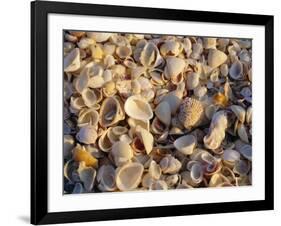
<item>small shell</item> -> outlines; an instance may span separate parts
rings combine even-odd
[[[83,182],[84,187],[87,192],[91,191],[94,185],[94,183],[96,175],[96,170],[91,167],[86,166],[85,163],[86,162],[80,162],[78,170],[77,170],[81,181]]]
[[[103,89],[102,89],[105,96],[107,97],[114,96],[116,94],[117,90],[115,86],[115,82],[111,81],[109,82],[108,82],[105,84]]]
[[[156,45],[155,44],[151,42],[147,42],[147,43],[144,47],[140,55],[140,57],[139,59],[142,65],[148,68],[151,67],[156,67],[162,63],[163,61],[163,60]]]
[[[87,125],[96,126],[99,120],[99,115],[97,111],[93,109],[84,109],[79,112],[79,116],[77,122],[77,126],[80,127]]]
[[[98,188],[102,191],[114,191],[118,188],[116,188],[115,177],[115,170],[113,166],[111,165],[102,165],[99,169],[97,175],[96,179],[97,179],[98,184]]]
[[[233,169],[233,172],[239,174],[240,176],[244,176],[247,175],[250,169],[250,167],[248,163],[246,162],[248,161],[241,160],[237,162],[236,163]]]
[[[111,152],[116,166],[121,166],[129,162],[133,156],[133,151],[129,144],[126,142],[119,141],[113,144]]]
[[[104,131],[103,131],[101,136],[100,137],[98,141],[98,145],[100,149],[104,152],[109,152],[110,148],[111,150],[112,144],[108,136],[109,129],[108,129]]]
[[[153,159],[150,163],[149,169],[149,173],[150,177],[156,180],[160,179],[161,173],[162,173],[161,168]]]
[[[220,67],[220,73],[224,76],[226,77],[227,76],[229,71],[228,66],[227,64],[222,64]]]
[[[202,43],[194,43],[192,46],[192,52],[190,56],[191,58],[195,59],[199,59],[202,52],[203,52],[203,48]]]
[[[175,57],[168,57],[166,60],[166,65],[164,70],[164,74],[167,79],[177,80],[176,79],[176,78],[184,69],[186,65],[185,61],[183,59]]]
[[[163,101],[155,108],[155,113],[159,120],[165,124],[165,125],[169,126],[171,121],[171,111],[170,106],[167,102]]]
[[[199,100],[205,96],[207,92],[207,88],[204,86],[202,86],[198,85],[197,87],[193,89],[193,92],[195,96],[199,98]]]
[[[237,132],[241,140],[247,143],[249,143],[249,140],[246,128],[244,124],[239,123],[237,127]]]
[[[85,144],[94,144],[97,138],[97,134],[96,127],[94,126],[86,125],[88,126],[81,127],[79,131],[76,135],[77,140]]]
[[[185,128],[189,129],[200,124],[202,121],[204,117],[204,109],[202,103],[196,99],[187,97],[187,98],[184,99],[180,107],[180,110],[178,116],[179,121],[183,124]]]
[[[137,126],[136,131],[136,132],[138,136],[142,142],[142,144],[143,144],[146,151],[146,154],[149,154],[151,152],[153,147],[154,139],[151,133],[148,131],[139,126]]]
[[[93,60],[96,61],[98,61],[102,59],[104,55],[104,53],[101,45],[97,44],[94,44],[90,46],[91,51]]]
[[[216,49],[216,38],[204,38],[203,41],[203,47],[206,49]]]
[[[208,65],[213,68],[219,67],[222,64],[227,60],[227,55],[223,52],[219,50],[211,49],[209,50],[208,59]]]
[[[82,98],[86,106],[90,108],[94,106],[96,104],[97,100],[96,94],[95,94],[94,90],[87,88],[83,90],[81,94],[82,96]]]
[[[196,163],[192,165],[190,171],[190,176],[193,183],[198,184],[202,182],[203,178],[203,169],[200,163]]]
[[[174,141],[174,145],[177,150],[186,155],[190,155],[192,154],[197,142],[195,137],[192,135],[185,135],[187,136],[182,136]]]
[[[108,40],[112,35],[112,33],[108,33],[94,32],[86,32],[87,36],[92,39],[93,39],[97,42],[103,42]]]
[[[244,108],[238,105],[233,105],[231,106],[230,107],[230,108],[235,114],[238,119],[241,123],[244,123],[246,114],[246,112]]]
[[[231,66],[229,70],[229,74],[232,79],[237,80],[242,78],[243,70],[243,64],[238,60],[236,60]]]
[[[154,182],[153,182],[149,188],[151,190],[168,190],[168,186],[166,182],[162,180],[158,180]]]
[[[89,82],[88,69],[83,69],[80,75],[73,81],[73,85],[76,91],[81,94],[85,88],[87,88]]]
[[[131,117],[138,120],[145,121],[150,120],[153,116],[153,112],[150,106],[145,99],[140,96],[136,95],[129,97],[126,101],[124,107],[126,114]]]
[[[122,120],[125,118],[125,114],[124,113],[123,108],[120,103],[120,102],[117,97],[113,96],[114,97],[109,97],[104,100],[101,106],[100,111],[100,118],[99,122],[102,127],[107,127],[112,126],[116,124],[121,120]]]
[[[249,106],[246,113],[246,121],[249,125],[252,121],[252,108],[253,107]]]
[[[182,165],[180,161],[175,158],[171,156],[167,156],[163,158],[162,159],[160,162],[160,166],[162,170],[163,173],[166,174],[173,174],[178,173],[181,168]]]
[[[132,51],[130,47],[126,46],[119,46],[118,48],[117,46],[116,53],[121,59],[124,59],[128,57],[132,54]]]
[[[73,159],[77,162],[84,162],[86,166],[92,167],[96,168],[98,165],[98,160],[89,153],[85,148],[85,147],[78,144],[77,144],[75,148],[73,150]]]
[[[224,150],[223,155],[223,160],[226,165],[230,167],[233,167],[235,163],[236,162],[240,160],[240,153],[234,150],[227,149],[229,150]]]
[[[168,40],[170,41],[167,41],[163,44],[162,44],[160,48],[160,53],[161,51],[162,56],[175,56],[179,55],[179,54],[182,50],[183,49],[180,43],[176,41],[172,40]]]
[[[132,163],[128,163],[117,169],[116,176],[116,184],[119,190],[124,191],[128,191],[133,190],[137,188],[141,181],[142,176],[144,169],[143,165],[139,163],[135,162],[130,162]]]
[[[72,72],[78,70],[80,67],[80,53],[79,48],[74,48],[73,50],[64,57],[64,72]]]

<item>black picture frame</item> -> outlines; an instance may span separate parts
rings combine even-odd
[[[105,5],[53,2],[36,1],[31,3],[31,224],[44,224],[78,222],[107,220],[140,218],[174,216],[198,214],[204,214],[234,212],[266,210],[272,210],[274,206],[273,141],[274,114],[273,77],[273,53],[274,49],[273,36],[273,16],[217,12],[149,8]],[[48,32],[48,20],[47,18],[49,13],[81,15],[90,15],[153,19],[187,21],[194,21],[218,23],[235,24],[261,25],[265,27],[265,98],[265,199],[263,200],[251,201],[197,204],[134,208],[99,210],[48,213],[48,174],[47,170],[48,148],[48,62],[47,54]]]

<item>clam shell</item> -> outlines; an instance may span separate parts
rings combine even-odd
[[[214,49],[210,49],[209,51],[208,58],[208,65],[213,68],[219,67],[222,64],[227,60],[227,55],[223,52],[219,50]]]
[[[199,79],[200,77],[198,73],[192,72],[193,73],[188,73],[187,76],[186,85],[187,89],[193,90],[194,89],[199,85]]]
[[[80,162],[78,170],[77,170],[81,181],[83,182],[83,186],[84,188],[87,192],[91,191],[94,185],[96,174],[96,170],[91,167],[87,167],[85,164],[85,162]]]
[[[150,177],[156,180],[160,179],[162,171],[161,172],[161,167],[153,160],[150,162],[149,171],[148,170]]]
[[[145,129],[141,128],[143,127],[137,126],[136,131],[143,144],[146,151],[146,154],[148,154],[152,151],[153,147],[154,139],[151,133]]]
[[[81,94],[82,96],[82,98],[86,106],[90,108],[94,106],[96,104],[97,100],[96,94],[95,94],[94,90],[87,88],[83,90]]]
[[[180,161],[177,159],[171,156],[167,156],[161,159],[160,163],[159,163],[163,173],[166,174],[173,174],[178,173],[181,168],[182,165]]]
[[[243,67],[242,63],[238,60],[236,60],[231,66],[229,70],[229,74],[232,79],[237,80],[242,78],[243,71]]]
[[[94,32],[86,32],[87,36],[88,37],[96,41],[97,42],[104,42],[108,40],[112,35],[112,33],[108,33]]]
[[[136,95],[129,97],[126,101],[124,107],[126,114],[132,118],[139,120],[144,121],[150,120],[153,116],[153,112],[150,106],[146,100],[140,96]]]
[[[111,154],[112,154],[116,167],[121,166],[129,162],[133,156],[133,151],[129,144],[126,142],[119,141],[115,143],[114,143],[112,147]]]
[[[155,108],[155,113],[159,120],[165,124],[165,125],[169,126],[171,121],[171,111],[170,106],[167,102],[163,101]]]
[[[84,162],[86,166],[93,167],[95,168],[98,167],[98,160],[94,157],[91,154],[91,153],[86,150],[84,146],[82,146],[79,144],[77,144],[75,148],[73,150],[73,159],[77,162]]]
[[[128,46],[120,46],[116,48],[116,54],[122,59],[124,59],[128,57],[132,54],[132,51],[130,47]]]
[[[112,144],[108,136],[108,133],[109,129],[108,129],[104,131],[103,131],[101,136],[100,137],[98,141],[98,145],[101,150],[105,152],[109,152],[110,148],[111,150]]]
[[[196,163],[192,165],[190,170],[190,174],[191,180],[194,182],[192,183],[198,184],[202,182],[203,178],[203,169],[201,165],[202,164]]]
[[[79,116],[77,122],[77,126],[80,127],[87,125],[96,126],[99,120],[99,115],[97,111],[93,109],[84,109],[79,112]]]
[[[116,184],[119,190],[124,191],[128,191],[133,190],[137,188],[141,181],[142,176],[144,169],[143,165],[139,163],[135,162],[130,162],[132,163],[128,163],[117,169],[116,176]]]
[[[174,141],[174,145],[177,150],[186,155],[190,155],[192,154],[197,142],[195,137],[192,135],[185,135],[187,136],[182,136]]]
[[[78,70],[80,67],[80,53],[79,48],[75,48],[67,54],[64,58],[64,72],[72,72]]]
[[[185,61],[183,59],[175,57],[167,57],[166,61],[166,65],[164,70],[164,74],[167,79],[172,79],[176,80],[176,78],[184,69],[186,65]]]
[[[167,41],[163,44],[161,45],[160,50],[162,56],[175,56],[179,55],[179,54],[182,50],[183,49],[181,43],[178,42],[173,40],[169,40]]]
[[[81,127],[79,131],[76,135],[77,140],[82,143],[87,144],[93,144],[95,143],[97,138],[97,134],[96,127],[94,126],[86,125],[88,126]]]
[[[217,173],[213,175],[212,176],[209,182],[209,187],[218,187],[222,185],[220,184],[226,183],[231,184],[228,178],[221,174],[221,173]]]
[[[147,44],[146,44],[141,52],[139,59],[142,65],[148,68],[151,67],[156,67],[162,63],[163,61],[163,60],[156,45],[155,44],[151,42],[147,42]]]
[[[82,93],[84,89],[88,87],[89,79],[88,73],[88,69],[83,69],[79,76],[74,80],[73,85],[76,91],[81,94]]]
[[[235,114],[238,119],[241,123],[244,123],[246,114],[246,112],[244,108],[238,105],[233,105],[231,106],[230,107],[230,108]]]
[[[114,191],[117,189],[115,181],[115,168],[111,165],[102,165],[99,169],[96,177],[98,185],[98,188],[102,191]]]

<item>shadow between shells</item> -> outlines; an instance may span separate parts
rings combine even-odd
[[[64,146],[63,150],[64,160],[64,194],[71,194],[97,192],[142,191],[210,187],[240,186],[251,185],[252,157],[252,56],[252,43],[249,39],[155,35],[130,34],[75,31],[64,31],[64,76]]]

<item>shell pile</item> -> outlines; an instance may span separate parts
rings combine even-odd
[[[106,192],[144,190],[158,190],[251,185],[252,157],[252,83],[251,39],[242,39],[178,36],[88,32],[80,31],[64,31],[64,160],[64,190],[65,194],[96,192]]]

